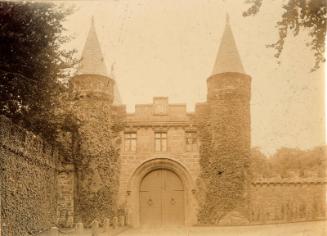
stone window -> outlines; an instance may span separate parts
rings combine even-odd
[[[165,132],[156,132],[155,135],[155,151],[158,152],[163,152],[167,151],[167,133]]]
[[[132,133],[125,133],[124,138],[124,148],[125,152],[135,152],[136,150],[136,133],[134,132],[130,132]]]
[[[198,149],[197,141],[197,137],[196,132],[191,131],[187,131],[189,132],[186,132],[185,140],[186,144],[186,151],[190,152],[193,151],[197,151]]]

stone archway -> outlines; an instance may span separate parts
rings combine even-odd
[[[164,170],[169,171],[175,175],[179,178],[183,187],[183,221],[183,225],[192,225],[196,223],[196,209],[197,203],[194,195],[195,187],[193,180],[186,168],[182,164],[175,160],[167,158],[159,158],[146,161],[139,166],[134,172],[129,180],[127,194],[128,192],[127,203],[127,207],[130,226],[137,227],[141,226],[141,216],[140,195],[140,188],[142,181],[149,173],[160,170]]]

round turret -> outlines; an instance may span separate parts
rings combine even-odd
[[[111,79],[105,76],[100,75],[88,74],[84,74],[82,75],[78,75],[73,77],[70,81],[70,90],[72,95],[75,99],[78,98],[78,99],[85,98],[91,98],[91,97],[100,99],[107,100],[111,103],[113,102],[114,96],[114,80]]]
[[[218,98],[222,99],[225,97],[236,97],[245,99],[249,102],[251,90],[251,77],[247,75],[242,73],[232,72],[226,72],[209,77],[207,81],[208,89],[207,100],[214,100]]]
[[[249,212],[249,189],[250,177],[249,173],[251,140],[251,124],[250,108],[251,86],[251,77],[245,74],[244,70],[228,20],[225,29],[211,77],[207,80],[208,91],[207,96],[207,106],[208,110],[207,119],[208,133],[209,141],[206,147],[208,148],[207,155],[209,162],[205,170],[208,175],[208,189],[206,201],[204,208],[205,215],[209,215],[212,221],[216,222],[216,217],[221,217],[218,224],[224,224],[230,221],[230,216],[236,212],[240,219],[240,224],[248,222]]]
[[[229,146],[234,147],[233,149],[242,149],[242,152],[249,154],[250,150],[250,108],[251,86],[251,77],[241,73],[231,72],[224,73],[212,76],[207,80],[208,86],[208,93],[207,97],[212,121],[214,126],[219,130],[217,134],[213,134],[219,136],[220,143],[224,143]]]

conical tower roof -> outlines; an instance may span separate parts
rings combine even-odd
[[[92,17],[92,22],[82,54],[80,67],[79,68],[77,73],[80,74],[95,74],[99,75],[108,76],[107,71],[98,38],[96,32],[93,19]]]
[[[113,105],[121,105],[122,103],[121,98],[117,84],[114,78],[113,68],[111,68],[111,72],[109,76],[104,60],[104,59],[96,32],[93,17],[92,18],[91,26],[90,28],[81,57],[81,63],[79,68],[77,74],[81,75],[84,74],[101,75],[110,78],[115,81],[114,88],[114,98]]]
[[[214,75],[227,72],[232,72],[245,73],[235,41],[231,28],[228,15],[226,17],[226,23],[225,28],[220,45],[217,56],[216,61],[214,65],[212,75]]]

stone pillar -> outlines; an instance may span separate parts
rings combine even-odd
[[[125,215],[121,215],[119,218],[119,225],[123,227],[124,225],[125,227]]]
[[[118,217],[116,216],[114,217],[113,218],[113,227],[114,229],[118,227]]]
[[[131,225],[130,222],[130,213],[128,210],[125,217],[125,225],[130,226]]]
[[[76,226],[75,230],[77,234],[83,233],[84,231],[84,227],[83,223],[77,223]]]
[[[75,181],[74,177],[75,173],[75,169],[73,164],[64,164],[63,163],[62,168],[57,177],[58,192],[57,211],[58,215],[58,219],[57,220],[59,225],[65,227],[72,227],[74,222],[74,187]]]
[[[99,222],[96,220],[95,219],[92,223],[92,236],[99,236]]]
[[[105,232],[109,232],[110,230],[110,219],[106,218],[104,219],[104,223],[103,227]]]

